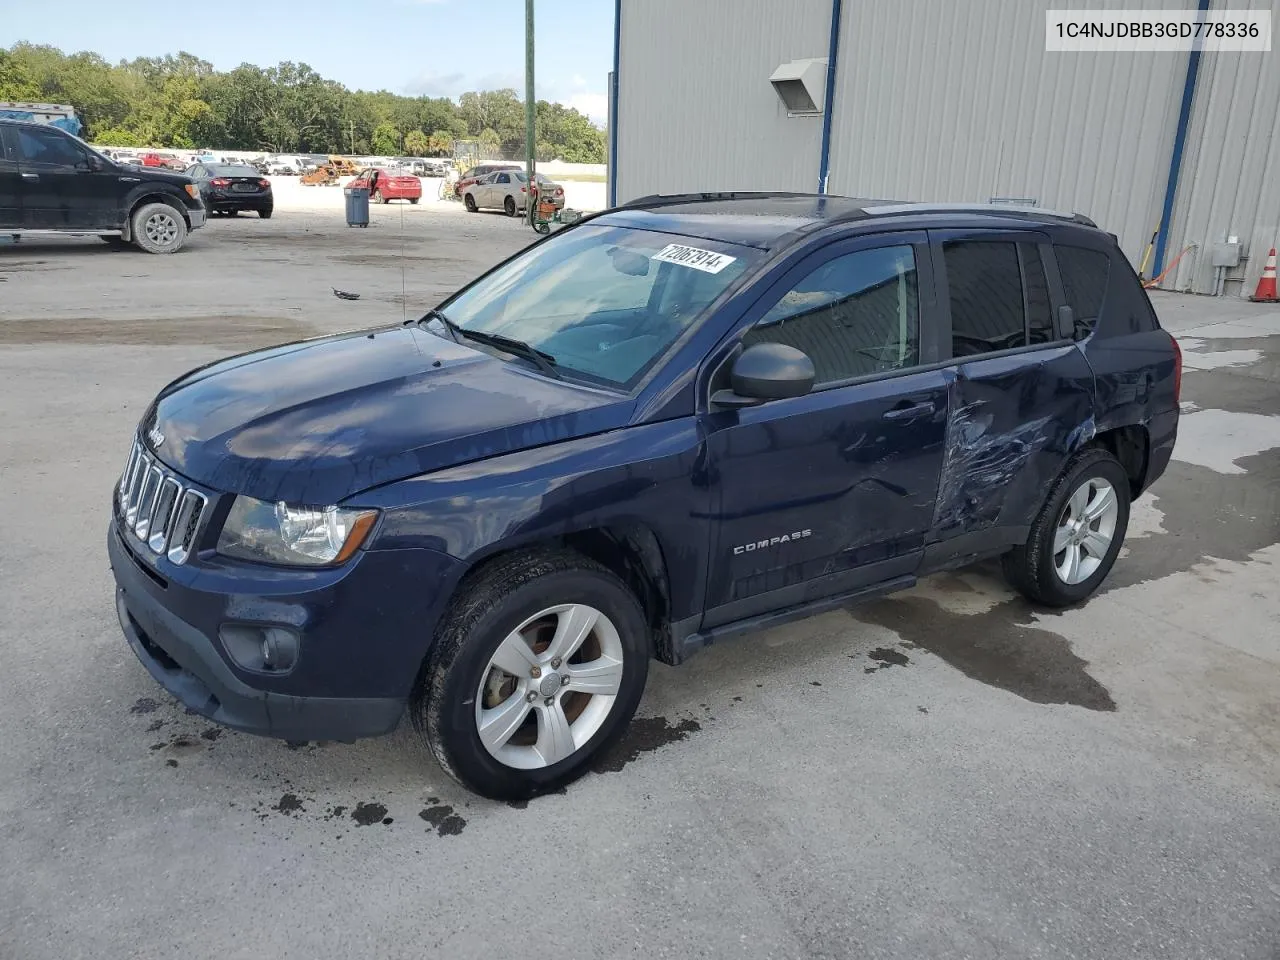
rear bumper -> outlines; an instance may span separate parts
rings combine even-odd
[[[204,202],[210,209],[225,210],[231,209],[248,210],[269,209],[273,207],[274,201],[273,195],[269,194],[259,195],[212,195],[204,197]]]

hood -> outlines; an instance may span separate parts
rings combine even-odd
[[[291,344],[227,359],[195,371],[165,388],[148,411],[141,425],[161,460],[191,479],[219,491],[312,505],[331,505],[359,491],[440,468],[617,428],[627,423],[633,401],[602,391],[552,380],[416,327],[398,327]],[[155,446],[156,431],[164,438]]]

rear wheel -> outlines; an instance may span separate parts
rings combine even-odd
[[[476,202],[471,194],[466,194],[464,197],[464,206],[468,212],[478,212],[478,208]]]
[[[1094,447],[1082,450],[1071,458],[1033,525],[1027,542],[1004,555],[1003,570],[1009,582],[1029,599],[1051,606],[1066,606],[1084,600],[1098,589],[1113,565],[1125,538],[1130,505],[1129,480],[1123,467],[1109,451]]]
[[[419,198],[414,197],[416,198],[409,198],[409,202],[413,205],[417,205],[419,202]]]
[[[270,219],[273,213],[273,207],[267,207],[258,209],[258,214],[261,219]]]
[[[372,195],[372,202],[381,204],[387,202],[383,197],[380,191],[375,190]]]
[[[165,203],[156,202],[142,206],[133,214],[131,223],[133,240],[141,249],[154,254],[167,254],[175,252],[183,246],[187,235],[186,223],[181,213],[173,207]]]
[[[507,196],[504,201],[504,212],[509,217],[514,217],[517,213],[515,201],[512,197]]]
[[[521,799],[555,789],[584,773],[592,757],[623,734],[644,689],[649,656],[647,623],[633,595],[616,576],[582,555],[557,551],[515,555],[495,561],[461,591],[439,629],[412,707],[414,719],[443,768],[465,786],[493,799]]]

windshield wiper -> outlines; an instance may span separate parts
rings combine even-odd
[[[459,335],[460,328],[440,311],[437,309],[432,309],[422,317],[410,322],[415,323],[424,323],[433,320],[438,320],[446,330],[450,337],[456,342],[461,343],[462,341]]]
[[[538,349],[523,341],[496,334],[473,330],[450,324],[455,334],[476,342],[492,346],[511,354],[528,360],[533,363],[545,374],[555,379],[562,379],[562,376],[555,366],[555,357]]]

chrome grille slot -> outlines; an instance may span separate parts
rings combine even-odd
[[[185,563],[194,549],[209,499],[202,493],[187,486],[181,478],[171,472],[147,451],[140,440],[135,440],[117,489],[119,514],[125,528],[154,553],[166,555],[175,565]]]

